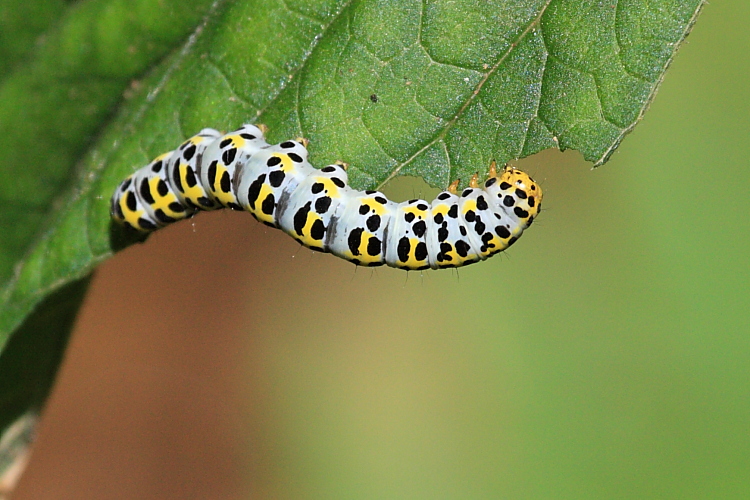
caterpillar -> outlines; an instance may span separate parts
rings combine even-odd
[[[542,189],[526,173],[508,166],[498,171],[493,161],[486,181],[480,185],[476,173],[467,187],[458,195],[458,180],[430,202],[418,198],[397,204],[378,191],[358,191],[348,186],[347,165],[341,161],[318,170],[308,162],[307,139],[300,138],[271,145],[265,141],[266,126],[247,124],[225,135],[207,127],[174,150],[161,155],[122,181],[111,198],[111,216],[116,222],[142,232],[148,232],[193,215],[198,211],[225,208],[248,211],[260,222],[282,230],[306,247],[322,252],[328,252],[361,266],[388,266],[401,269],[416,270],[459,267],[486,259],[512,245],[531,224],[541,209]]]

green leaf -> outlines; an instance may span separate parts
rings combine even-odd
[[[379,188],[398,175],[417,175],[441,189],[457,178],[465,183],[474,173],[485,174],[492,158],[501,163],[553,147],[576,149],[596,165],[603,164],[644,113],[676,51],[697,16],[703,0],[506,0],[502,1],[286,0],[257,1],[93,0],[46,6],[47,0],[3,1],[3,8],[47,9],[46,20],[34,27],[2,21],[19,32],[17,48],[3,32],[1,54],[18,54],[0,72],[0,146],[5,153],[0,186],[2,240],[0,244],[0,280],[6,283],[0,292],[0,346],[47,294],[87,275],[96,264],[130,242],[110,223],[108,201],[118,182],[157,154],[167,151],[205,126],[227,130],[249,121],[267,124],[272,142],[301,135],[310,139],[311,162],[318,166],[337,160],[349,162],[351,184],[357,188]],[[28,42],[45,29],[41,43]]]
[[[50,28],[64,10],[67,3],[62,0],[34,1],[20,0],[0,0],[0,78],[4,78],[12,68],[30,54],[41,35]]]

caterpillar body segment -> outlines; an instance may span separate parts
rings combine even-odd
[[[377,191],[358,191],[352,190],[344,205],[337,212],[332,218],[327,240],[327,249],[333,254],[359,265],[368,266],[378,266],[386,263],[385,259],[386,243],[391,233],[390,224],[394,219],[397,210],[398,204],[387,199],[385,195]]]
[[[168,176],[171,186],[175,193],[186,205],[191,207],[195,210],[211,210],[220,208],[206,190],[205,185],[201,182],[200,173],[206,148],[217,140],[222,135],[219,131],[207,128],[202,130],[196,135],[183,142],[173,154],[168,165]]]
[[[246,162],[250,160],[259,151],[268,147],[260,128],[253,125],[243,125],[241,128],[210,142],[202,154],[200,162],[200,181],[210,198],[222,207],[242,210],[236,195],[237,191],[233,189],[232,182]]]
[[[466,189],[459,193],[455,182],[431,201],[416,199],[396,204],[378,191],[358,191],[349,186],[345,163],[337,163],[316,170],[308,161],[307,140],[300,138],[270,145],[265,141],[263,125],[244,125],[237,130],[224,135],[213,129],[205,129],[187,140],[175,150],[161,155],[123,181],[116,189],[111,201],[111,216],[116,222],[146,233],[193,215],[198,211],[221,208],[248,211],[259,221],[282,230],[304,245],[314,250],[331,253],[361,266],[388,266],[402,269],[415,270],[459,267],[486,259],[512,245],[531,224],[541,209],[542,189],[525,172],[507,167],[498,172],[494,162],[484,183],[475,175]]]
[[[296,192],[298,185],[317,171],[307,161],[308,152],[300,141],[287,141],[261,150],[246,160],[241,171],[237,173],[233,182],[239,203],[243,210],[249,211],[258,220],[272,227],[279,227],[280,213],[288,207],[291,194]]]

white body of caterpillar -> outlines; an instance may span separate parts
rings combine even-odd
[[[224,135],[213,129],[205,129],[185,142],[176,150],[161,155],[123,181],[116,190],[110,203],[113,220],[137,230],[147,232],[193,215],[196,211],[229,208],[248,211],[261,222],[280,229],[313,250],[332,253],[356,264],[366,266],[388,265],[396,268],[414,270],[457,267],[483,260],[509,247],[534,220],[541,208],[542,190],[527,174],[509,167],[497,173],[493,165],[486,181],[479,186],[475,175],[469,187],[458,194],[453,185],[430,202],[419,199],[396,203],[376,191],[359,191],[349,187],[345,164],[333,164],[317,170],[308,161],[307,143],[303,139],[270,145],[265,142],[262,126],[244,125],[239,129]]]

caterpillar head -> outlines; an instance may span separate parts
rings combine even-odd
[[[511,167],[506,167],[499,174],[491,167],[490,178],[487,182],[489,192],[494,193],[499,204],[505,207],[508,212],[512,211],[515,216],[522,224],[524,228],[530,226],[540,211],[543,195],[541,187],[526,173]]]

